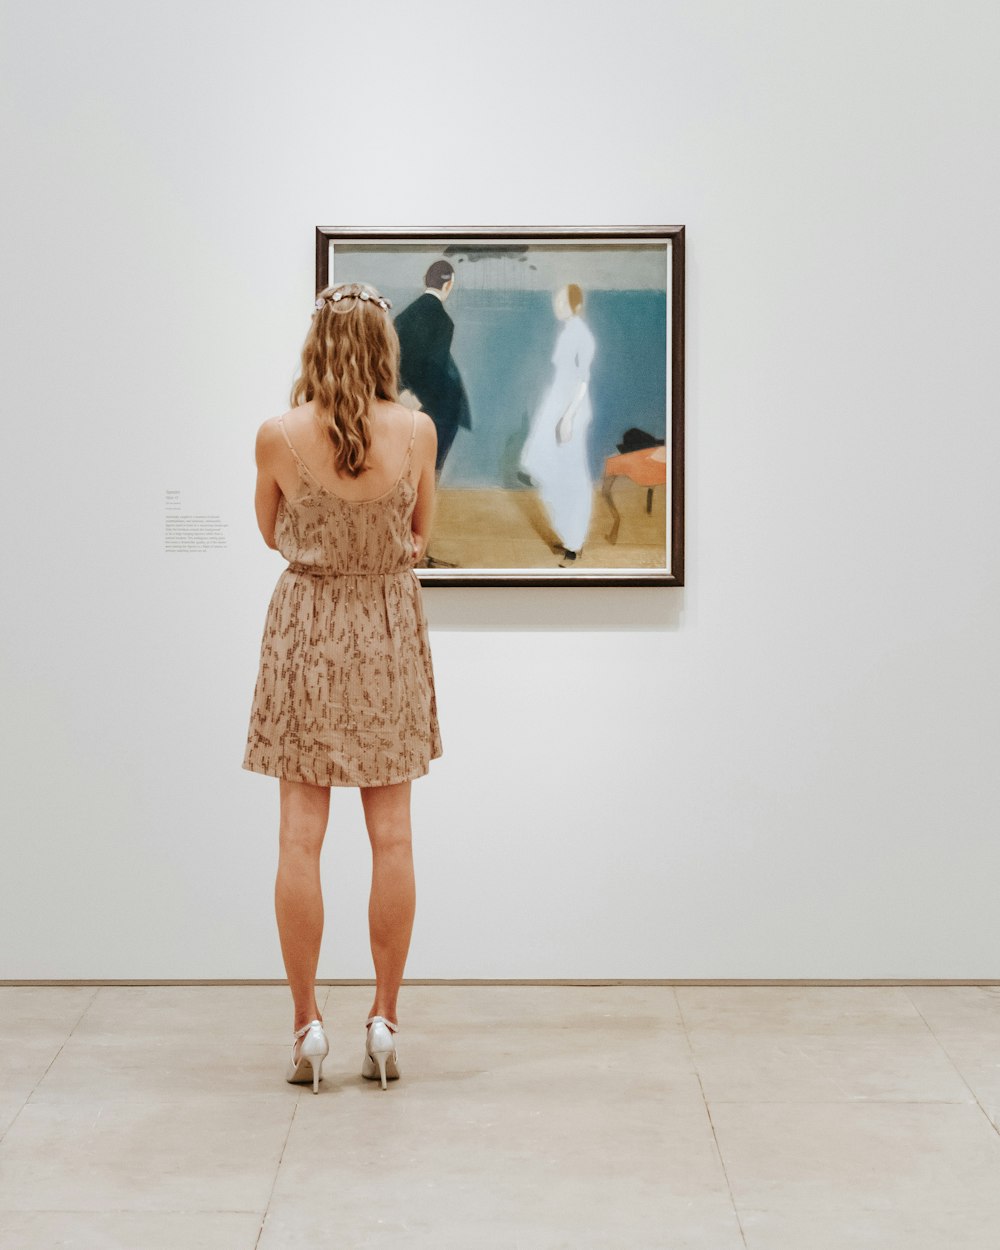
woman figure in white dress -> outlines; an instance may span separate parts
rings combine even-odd
[[[565,567],[579,557],[588,531],[592,509],[594,485],[589,468],[587,440],[593,413],[589,397],[590,370],[595,351],[595,339],[582,317],[583,291],[573,282],[560,288],[553,297],[554,314],[563,324],[551,359],[555,369],[553,380],[535,414],[521,454],[521,466],[534,482],[564,551],[559,565]]]

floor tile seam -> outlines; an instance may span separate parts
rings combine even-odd
[[[732,1201],[732,1191],[718,1142],[708,1100],[691,1041],[691,1033],[677,991],[677,987],[672,987],[677,1017],[685,1040],[687,1051],[687,1058],[691,1066],[690,1073],[697,1082],[702,1105],[711,1130],[717,1155],[725,1177],[728,1191]],[[745,1239],[741,1225],[740,1231],[745,1245]]]
[[[744,1247],[748,1246],[746,1235],[736,1202],[726,1163],[716,1131],[709,1102],[706,1096],[704,1086],[700,1074],[695,1066],[694,1075],[699,1087],[704,1113],[709,1126],[716,1155],[724,1179],[729,1200],[733,1215],[736,1221],[741,1243]],[[684,1023],[682,1011],[680,1020]],[[679,1002],[677,1011],[681,1011]],[[685,1024],[685,1036],[687,1031]],[[690,1048],[690,1037],[688,1043]]]
[[[732,1190],[732,1185],[719,1139],[715,1129],[715,1122],[712,1118],[710,1105],[705,1092],[705,1085],[697,1065],[697,1061],[691,1041],[691,1032],[675,985],[674,987],[674,1001],[687,1046],[687,1053],[701,1096],[701,1103],[705,1110],[705,1117],[709,1123],[712,1143],[715,1147],[715,1155],[721,1169],[734,1219],[739,1230],[741,1244],[747,1246],[746,1233],[736,1205],[736,1197]]]
[[[675,987],[674,996],[678,1017],[687,1046],[687,1057],[691,1067],[690,1075],[697,1081],[701,1101],[712,1135],[716,1154],[722,1169],[730,1199],[733,1205],[743,1245],[746,1245],[745,1233],[735,1208],[734,1197],[712,1117],[710,1103],[705,1090],[704,1084],[692,1043],[691,1032]]]
[[[109,1096],[107,1092],[95,1092],[91,1094],[70,1093],[63,1097],[34,1098],[33,1090],[20,1109],[59,1106],[70,1106],[82,1109],[92,1105],[113,1108],[141,1106],[150,1110],[196,1104],[227,1103],[242,1097],[245,1101],[248,1092],[244,1089],[231,1092],[208,1089],[191,1094],[153,1094],[147,1095],[137,1094],[135,1090],[116,1096]],[[279,1089],[258,1088],[253,1091],[254,1106],[288,1105],[289,1093]],[[297,1092],[290,1095],[293,1100],[298,1098]]]
[[[937,1036],[936,1028],[928,1019],[924,1011],[919,1004],[914,999],[912,993],[907,992],[907,996],[919,1018],[923,1021],[930,1032]],[[966,986],[965,988],[984,988],[975,986]],[[908,987],[908,990],[915,988],[919,989],[924,987]]]
[[[22,1109],[53,1108],[72,1109],[90,1104],[104,1106],[110,1112],[129,1106],[143,1105],[152,1113],[173,1110],[178,1113],[188,1109],[193,1113],[214,1108],[218,1113],[227,1113],[239,1099],[246,1101],[246,1089],[240,1092],[198,1095],[188,1098],[182,1096],[157,1098],[148,1100],[138,1098],[134,1092],[111,1098],[94,1096],[90,1097],[70,1096],[28,1100]],[[254,1091],[254,1100],[264,1108],[285,1105],[278,1101],[284,1096],[264,1091]]]
[[[901,1209],[898,1202],[887,1199],[883,1205],[874,1206],[863,1203],[852,1204],[850,1210],[842,1213],[848,1218],[858,1211],[866,1211],[870,1213],[889,1214],[905,1219],[911,1214],[911,1208]],[[966,1203],[956,1201],[943,1203],[939,1206],[921,1206],[917,1209],[922,1214],[954,1214],[959,1213],[967,1216],[976,1212],[971,1211]],[[785,1208],[759,1206],[755,1207],[745,1202],[743,1206],[744,1211],[756,1211],[777,1214],[785,1214]],[[805,1203],[802,1207],[795,1206],[795,1213],[807,1212],[810,1208]],[[819,1211],[830,1211],[821,1204],[812,1209]],[[982,1211],[986,1215],[994,1214],[992,1207]]]
[[[0,1220],[7,1215],[17,1214],[68,1215],[147,1215],[156,1217],[174,1215],[196,1216],[207,1215],[233,1215],[261,1217],[261,1208],[194,1207],[172,1208],[138,1207],[109,1207],[91,1208],[57,1207],[8,1207],[0,1206]]]
[[[909,1036],[924,1038],[929,1034],[940,1046],[940,1042],[932,1030],[915,1023],[889,1029],[874,1029],[860,1024],[849,1028],[819,1031],[815,1029],[786,1029],[779,1027],[763,1025],[754,1028],[705,1025],[687,1025],[686,1032],[689,1037],[729,1035],[737,1042],[755,1038],[779,1040],[801,1038],[813,1040],[820,1040],[854,1042],[868,1038],[890,1042],[896,1042]]]
[[[0,1145],[1,1147],[8,1134],[17,1122],[32,1096],[49,1072],[85,1015],[89,1010],[100,993],[102,987],[96,986],[79,1013],[75,1021],[69,1031],[58,1045],[48,1064],[28,1091],[16,1113],[0,1134]]]
[[[742,1202],[733,1195],[732,1201],[738,1218],[754,1211],[771,1212],[778,1211],[782,1214],[792,1213],[799,1214],[810,1211],[821,1214],[838,1209],[829,1203],[811,1205],[807,1202],[801,1206],[784,1198],[781,1202],[781,1206],[753,1206],[746,1202]],[[898,1208],[898,1199],[888,1198],[876,1205],[869,1205],[863,1202],[857,1202],[852,1194],[851,1201],[851,1212],[895,1212]],[[1000,1195],[996,1195],[983,1209],[984,1214],[1000,1216]],[[922,1210],[946,1212],[952,1210],[960,1210],[968,1214],[968,1205],[957,1205],[953,1207],[944,1204],[939,1207],[916,1208]],[[832,1104],[836,1105],[856,1105],[854,1104]],[[723,1153],[719,1145],[720,1157]],[[742,1219],[740,1225],[742,1233]]]
[[[955,1073],[969,1091],[973,1100],[994,1133],[1000,1137],[1000,1124],[992,1118],[980,1099],[978,1095],[958,1066],[934,1028],[927,1019],[920,1007],[913,999],[912,995],[908,993],[907,996],[913,1004],[914,1009],[924,1022],[930,1034],[934,1039],[944,1057]]]
[[[938,1206],[908,1206],[905,1212],[900,1213],[898,1201],[887,1200],[885,1205],[873,1206],[858,1202],[852,1197],[850,1203],[850,1212],[846,1213],[846,1218],[852,1219],[861,1214],[900,1216],[904,1219],[915,1213],[923,1217],[935,1215],[967,1217],[971,1214],[991,1219],[997,1215],[999,1208],[985,1207],[971,1213],[968,1205],[959,1204]],[[761,1214],[787,1216],[792,1215],[797,1217],[845,1215],[843,1206],[823,1205],[797,1205],[754,1206],[743,1203],[741,1209],[745,1216]]]
[[[676,1013],[675,1018],[680,1027],[688,1046],[689,1054],[691,1051],[690,1027],[684,1013],[683,1007],[677,992],[677,986],[670,987],[671,989]]]
[[[119,1036],[112,1039],[79,1037],[74,1040],[77,1047],[94,1047],[111,1049],[141,1045],[145,1047],[173,1047],[204,1048],[206,1040],[204,1034],[181,1037],[173,1037],[165,1038],[161,1035],[154,1037],[141,1034],[134,1034],[127,1036]],[[282,1041],[250,1041],[242,1039],[238,1043],[240,1051],[255,1048],[278,1050],[288,1050],[289,1043]],[[66,1042],[59,1044],[62,1048]]]
[[[266,1224],[267,1217],[274,1194],[284,1156],[303,1094],[302,1090],[297,1090],[295,1100],[275,1169],[271,1184],[263,1210],[260,1216],[260,1222],[252,1250],[257,1250]]]
[[[978,1104],[975,1098],[960,1100],[947,1099],[881,1098],[864,1098],[819,1099],[813,1098],[785,1099],[749,1098],[744,1099],[722,1098],[709,1098],[710,1103],[715,1105],[820,1106],[867,1106],[874,1105],[897,1106],[945,1106],[966,1107]]]
[[[912,1098],[830,1099],[823,1098],[807,1099],[751,1099],[739,1100],[712,1098],[711,1102],[719,1103],[730,1102],[746,1102],[779,1103],[789,1105],[864,1105],[870,1103],[878,1103],[888,1105],[935,1105],[965,1107],[976,1104],[975,1098],[961,1100],[924,1098]]]
[[[937,1035],[934,1027],[928,1019],[924,1011],[919,1004],[915,1001],[913,996],[908,989],[920,987],[909,987],[907,990],[907,997],[912,1005],[915,1012],[924,1023],[929,1031],[937,1038]]]

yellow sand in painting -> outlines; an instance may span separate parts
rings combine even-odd
[[[557,541],[535,490],[438,488],[432,537],[428,549],[431,556],[463,568],[558,568],[562,549],[552,550]],[[621,478],[613,486],[613,499],[622,517],[616,543],[607,541],[614,518],[598,487],[595,491],[590,530],[580,558],[573,564],[573,568],[665,568],[665,489],[655,488],[651,513],[646,513],[647,489]]]

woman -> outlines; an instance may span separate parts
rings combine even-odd
[[[363,1077],[397,1078],[397,998],[411,935],[415,903],[410,820],[410,785],[441,752],[432,666],[419,582],[413,570],[426,548],[434,504],[436,433],[432,418],[397,403],[399,347],[387,300],[368,284],[348,283],[321,291],[302,353],[300,374],[291,391],[292,410],[259,426],[256,442],[256,516],[264,541],[287,559],[269,603],[242,767],[280,778],[279,861],[274,895],[280,943],[294,1005],[293,1042],[285,1079],[318,1087],[329,1044],[314,992],[323,923],[319,859],[329,815],[330,786],[358,786],[374,858],[368,920],[377,986],[366,1029]]]
[[[555,370],[552,382],[535,414],[521,456],[521,465],[537,488],[562,548],[561,566],[566,567],[578,559],[589,529],[594,489],[588,459],[587,437],[592,418],[589,390],[590,371],[595,351],[595,339],[581,315],[584,301],[582,289],[575,283],[561,287],[552,299],[556,318],[563,323],[551,360]]]

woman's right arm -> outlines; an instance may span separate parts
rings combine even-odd
[[[417,411],[413,458],[417,469],[417,496],[411,523],[413,540],[414,562],[418,563],[426,552],[434,511],[436,480],[435,465],[437,453],[437,430],[430,416],[422,410]]]

